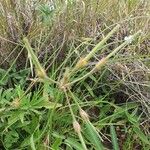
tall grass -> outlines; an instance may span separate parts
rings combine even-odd
[[[55,150],[60,149],[80,149],[78,150],[97,149],[130,149],[140,148],[147,149],[149,145],[148,129],[149,109],[149,40],[150,23],[149,10],[150,2],[145,0],[141,1],[136,0],[130,1],[103,0],[99,1],[95,0],[91,1],[83,0],[77,1],[73,0],[61,1],[20,1],[22,0],[14,1],[9,0],[0,2],[0,65],[3,69],[0,69],[0,112],[1,118],[0,133],[0,146],[4,149],[51,149]]]

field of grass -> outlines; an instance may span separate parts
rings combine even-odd
[[[1,0],[0,3],[0,150],[150,150],[150,0],[12,0]]]

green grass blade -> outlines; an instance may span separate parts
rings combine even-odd
[[[87,59],[87,61],[91,58],[92,58],[95,53],[100,50],[108,39],[119,29],[120,25],[119,24],[111,30],[108,34],[109,35],[105,35],[107,36],[95,46],[91,51],[85,58],[86,61]]]
[[[119,147],[116,133],[115,129],[113,125],[111,125],[110,128],[111,137],[113,146],[113,150],[119,150]]]
[[[31,148],[32,150],[36,150],[34,141],[33,136],[33,135],[32,133],[30,140]]]
[[[23,39],[24,45],[25,43],[25,47],[27,50],[29,55],[34,63],[34,64],[38,70],[43,70],[43,68],[40,63],[32,48],[27,38],[26,37]]]
[[[150,141],[144,134],[140,129],[140,128],[137,127],[133,127],[133,130],[136,134],[141,140],[143,142],[146,144],[150,145]]]
[[[85,129],[85,134],[87,134],[89,138],[88,138],[90,142],[94,145],[96,150],[104,150],[104,148],[101,142],[100,136],[93,125],[88,121],[85,123],[86,131]]]
[[[71,146],[77,150],[83,150],[83,147],[82,146],[76,139],[72,138],[67,138],[65,141],[65,143],[69,144]]]

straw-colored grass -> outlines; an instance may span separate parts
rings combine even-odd
[[[81,150],[119,149],[148,149],[149,145],[149,131],[150,103],[149,84],[150,74],[149,65],[150,45],[149,41],[150,37],[150,2],[146,0],[69,0],[43,1],[39,0],[35,1],[31,0],[26,1],[18,0],[6,0],[0,2],[0,89],[0,149],[11,149],[54,150],[63,149],[70,150],[74,149]]]

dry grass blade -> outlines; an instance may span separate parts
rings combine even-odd
[[[29,42],[27,38],[24,38],[23,40],[25,44],[25,46],[29,54],[28,54],[31,58],[35,66],[36,72],[38,77],[45,80],[49,81],[53,83],[58,83],[52,79],[48,77],[47,77],[46,73],[44,69],[41,65],[38,59],[34,53],[32,48],[31,47]]]

